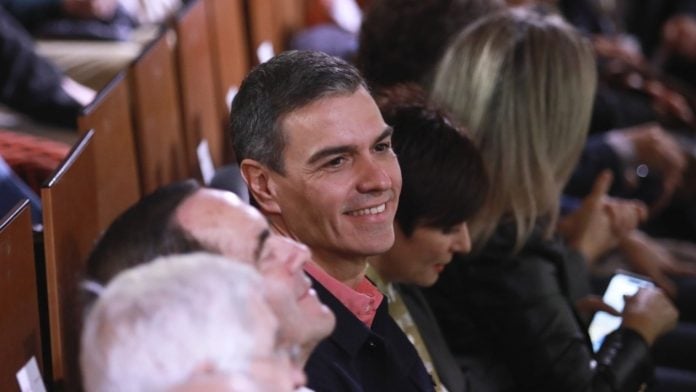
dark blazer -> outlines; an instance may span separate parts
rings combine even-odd
[[[464,375],[462,371],[447,345],[441,331],[436,319],[430,307],[420,289],[412,285],[396,284],[395,287],[399,292],[414,322],[417,326],[430,355],[434,366],[441,381],[446,388],[451,392],[461,392],[469,390]]]
[[[336,328],[330,336],[319,344],[310,357],[305,367],[308,379],[308,387],[318,392],[387,392],[391,391],[406,392],[434,391],[433,382],[413,346],[388,313],[387,300],[381,302],[371,329],[354,316],[345,306],[317,281],[312,279],[314,287],[321,301],[331,309],[336,317]]]

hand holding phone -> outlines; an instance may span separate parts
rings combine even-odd
[[[620,312],[624,311],[624,296],[632,296],[636,294],[640,288],[654,287],[654,284],[647,278],[623,271],[618,271],[612,278],[602,298],[604,302]],[[589,332],[594,352],[598,351],[607,335],[620,327],[622,322],[622,317],[612,315],[606,312],[600,311],[595,314],[589,326]],[[639,312],[642,315],[646,312]]]
[[[623,319],[622,326],[633,330],[639,333],[644,338],[648,345],[652,345],[657,338],[675,327],[678,320],[678,312],[671,301],[661,289],[654,287],[641,290],[634,296],[626,299],[626,304],[622,315]]]

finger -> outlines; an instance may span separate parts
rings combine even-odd
[[[620,316],[621,313],[616,309],[608,304],[604,302],[599,298],[597,298],[595,303],[593,304],[596,311],[603,311],[616,316]],[[593,302],[596,300],[592,300]]]
[[[597,177],[594,182],[592,190],[589,197],[594,199],[598,199],[602,197],[607,194],[610,188],[613,181],[613,176],[612,172],[608,170],[603,170]]]
[[[696,265],[692,263],[683,262],[683,261],[676,260],[671,264],[666,268],[665,268],[667,272],[677,276],[688,277],[696,277]]]
[[[614,231],[616,235],[621,237],[636,229],[641,220],[643,215],[642,211],[635,203],[628,201],[622,201],[611,199],[611,201],[605,205],[605,210],[608,215]]]
[[[604,302],[599,296],[594,295],[590,295],[581,299],[576,302],[576,307],[579,312],[586,314],[592,314],[598,311],[604,311],[610,314],[619,316],[621,314],[614,308]]]

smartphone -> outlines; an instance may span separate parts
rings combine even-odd
[[[622,313],[624,306],[624,295],[632,296],[641,288],[652,287],[655,285],[646,277],[620,270],[611,279],[603,296],[603,301]],[[598,351],[607,335],[619,328],[622,320],[620,316],[615,316],[599,310],[595,314],[589,326],[589,333],[594,352]]]

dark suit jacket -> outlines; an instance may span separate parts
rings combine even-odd
[[[396,391],[401,392],[434,391],[433,383],[415,349],[402,331],[389,315],[387,301],[382,301],[379,307],[371,329],[354,316],[345,306],[317,281],[312,279],[314,287],[321,301],[331,309],[336,317],[336,328],[330,336],[318,345],[310,357],[305,367],[308,379],[308,387],[318,392],[339,392],[343,391],[358,392],[383,392]]]
[[[33,41],[29,35],[15,19],[0,6],[0,102],[15,110],[31,116],[35,120],[43,121],[56,125],[71,127],[76,127],[76,120],[82,106],[66,93],[61,86],[63,75],[54,65],[34,52]]]
[[[410,314],[418,328],[422,338],[426,345],[434,366],[441,381],[450,392],[460,392],[469,390],[463,373],[446,343],[436,319],[430,307],[420,289],[411,285],[406,285],[398,284],[394,286],[399,292]]]

